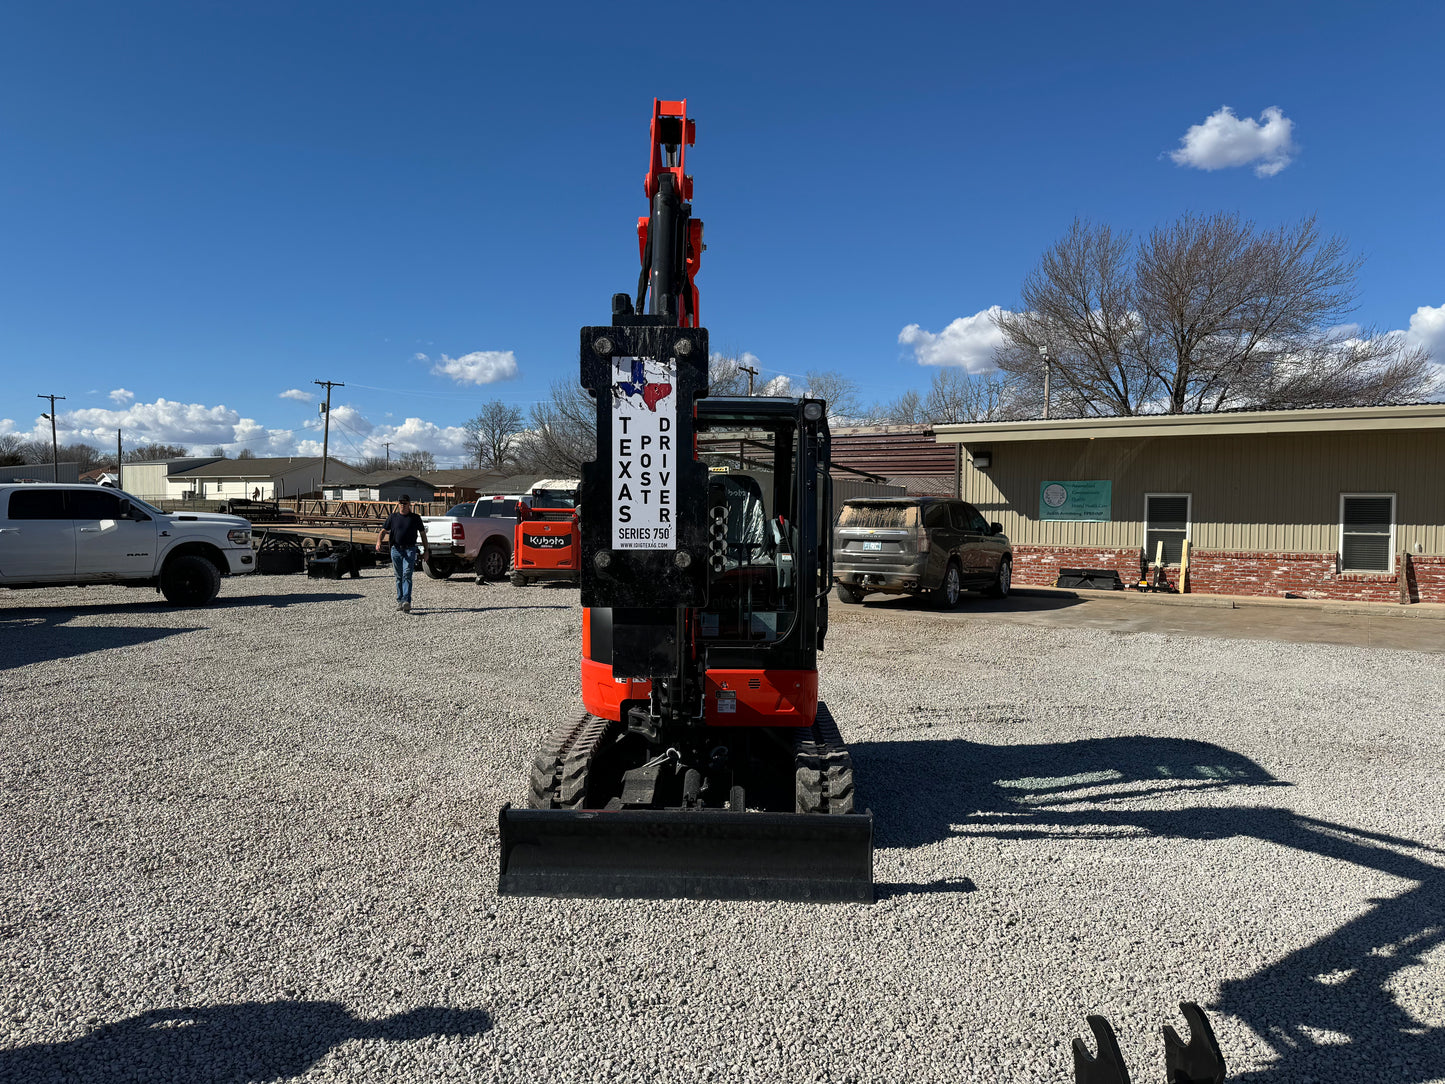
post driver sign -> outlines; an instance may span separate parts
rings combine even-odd
[[[676,548],[675,521],[676,499],[676,408],[675,382],[667,360],[621,357],[613,359],[612,395],[613,405],[612,446],[613,549],[625,550],[668,550]]]

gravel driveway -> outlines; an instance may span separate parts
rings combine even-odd
[[[834,607],[821,685],[856,759],[861,800],[877,815],[879,903],[871,906],[497,899],[497,807],[523,798],[524,765],[553,717],[578,711],[576,590],[419,580],[415,614],[393,613],[390,578],[379,570],[339,583],[281,576],[228,581],[211,609],[172,610],[146,590],[66,589],[0,594],[0,1081],[170,1082],[277,1081],[1072,1081],[1067,1043],[1095,1010],[1112,1018],[1137,1083],[1164,1079],[1159,1028],[1186,998],[1209,1009],[1235,1082],[1445,1080],[1444,669],[1436,656],[1401,651],[1139,634],[989,621],[944,624],[922,607]]]

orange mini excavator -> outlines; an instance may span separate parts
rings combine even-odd
[[[596,456],[581,472],[582,699],[585,710],[548,734],[532,767],[528,808],[502,809],[499,892],[512,895],[872,901],[872,815],[855,811],[852,762],[827,707],[818,700],[817,655],[824,645],[831,580],[829,442],[825,403],[817,399],[709,396],[707,331],[699,325],[696,276],[702,251],[702,223],[691,216],[692,181],[683,163],[696,134],[684,101],[654,101],[646,190],[651,213],[637,222],[642,267],[636,296],[614,295],[612,324],[580,329],[581,382],[596,402]],[[744,467],[711,466],[697,455],[698,436],[735,438],[757,453]]]

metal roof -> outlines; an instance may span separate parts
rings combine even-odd
[[[1149,415],[967,423],[935,426],[939,444],[974,444],[1006,442],[1272,434],[1420,430],[1445,430],[1445,403],[1434,402],[1380,407],[1314,408],[1262,411],[1230,411],[1196,414]]]

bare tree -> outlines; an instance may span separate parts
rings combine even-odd
[[[1343,323],[1354,305],[1361,258],[1350,256],[1341,237],[1322,237],[1313,217],[1292,226],[1265,231],[1231,213],[1208,216],[1185,215],[1169,226],[1156,229],[1132,251],[1128,235],[1078,220],[1024,281],[1021,312],[1003,312],[996,320],[1005,340],[994,359],[1012,383],[1017,402],[1042,404],[1045,372],[1051,377],[1050,414],[1057,417],[1113,414],[1209,412],[1243,406],[1265,409],[1301,406],[1381,405],[1423,397],[1431,387],[1429,353],[1393,336]]]
[[[1293,226],[1263,232],[1233,213],[1205,217],[1185,215],[1167,228],[1156,228],[1139,248],[1136,275],[1139,312],[1158,348],[1151,353],[1153,373],[1171,413],[1206,412],[1241,405],[1260,407],[1375,405],[1419,396],[1428,386],[1428,354],[1389,336],[1343,324],[1354,305],[1362,257],[1351,257],[1342,237],[1322,237],[1313,216]]]
[[[1023,311],[1000,313],[995,319],[1006,341],[995,355],[995,364],[1032,398],[1043,399],[1046,349],[1051,372],[1051,400],[1063,407],[1052,412],[1061,415],[1133,415],[1148,405],[1151,388],[1151,369],[1144,356],[1149,346],[1135,310],[1129,234],[1076,219],[1064,237],[1045,252],[1038,266],[1027,275],[1022,289]]]
[[[748,374],[742,371],[742,366],[757,360],[746,352],[728,351],[723,353],[714,352],[709,359],[708,375],[710,395],[721,396],[738,396],[748,394],[749,385]],[[755,393],[758,387],[754,384]]]
[[[391,465],[385,456],[372,455],[363,458],[353,464],[356,470],[364,474],[370,474],[391,469]]]
[[[830,370],[810,370],[805,374],[803,396],[826,401],[829,421],[834,424],[857,424],[868,420],[861,402],[857,382],[838,372]]]
[[[244,447],[237,454],[236,459],[241,460],[256,459],[257,457],[255,452],[248,447]]]
[[[879,424],[906,425],[922,423],[925,419],[923,408],[923,396],[915,389],[908,389],[895,399],[887,403],[874,405],[867,413]]]
[[[25,463],[24,448],[25,442],[23,438],[16,434],[5,434],[0,436],[0,466],[21,465]]]
[[[477,415],[464,423],[470,441],[472,457],[479,469],[499,469],[509,465],[515,461],[523,418],[521,410],[517,406],[494,400],[487,403]]]
[[[190,453],[182,446],[155,443],[136,445],[126,450],[125,455],[126,462],[139,462],[187,457]]]
[[[553,383],[548,400],[533,405],[530,415],[530,427],[521,437],[518,450],[518,465],[528,471],[566,478],[577,478],[581,464],[596,457],[596,405],[591,395],[574,380],[564,379]]]
[[[1002,420],[1027,414],[1027,405],[1016,389],[1013,381],[1004,373],[997,371],[979,374],[971,374],[962,369],[950,367],[936,371],[929,391],[921,406],[923,420],[936,424],[952,424]]]
[[[432,452],[424,450],[414,450],[403,453],[393,459],[397,469],[415,472],[429,472],[437,469],[436,459]]]

